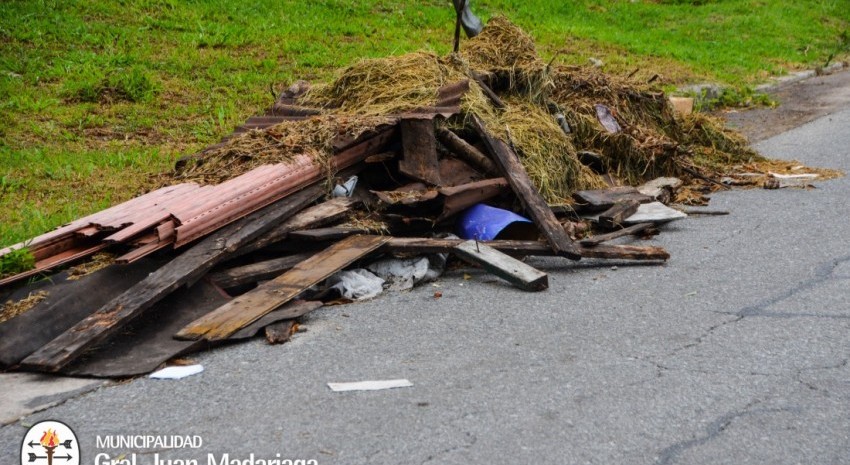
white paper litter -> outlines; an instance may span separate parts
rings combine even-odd
[[[383,292],[383,288],[384,280],[369,271],[365,269],[354,269],[339,272],[330,277],[327,282],[331,288],[337,289],[342,297],[354,300],[363,300],[372,298]]]
[[[365,391],[380,390],[405,387],[412,387],[413,383],[406,379],[394,379],[392,380],[374,380],[355,382],[327,383],[328,387],[335,392],[358,391]]]
[[[170,366],[149,374],[149,378],[158,379],[179,379],[200,373],[204,371],[203,365],[197,364],[193,365],[177,366]]]
[[[358,180],[358,176],[351,176],[348,180],[341,184],[335,186],[332,192],[332,197],[351,197],[355,189]]]

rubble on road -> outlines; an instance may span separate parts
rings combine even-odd
[[[457,53],[442,57],[425,52],[363,61],[342,70],[333,82],[312,85],[302,80],[289,87],[263,115],[253,117],[220,143],[180,160],[158,189],[1,251],[0,256],[25,247],[35,258],[34,269],[0,279],[5,299],[25,302],[0,324],[0,363],[7,368],[106,377],[147,374],[176,356],[264,333],[270,342],[285,342],[297,328],[296,320],[320,307],[378,295],[380,287],[405,288],[437,277],[451,256],[480,267],[531,293],[548,288],[548,276],[520,259],[541,254],[569,259],[644,260],[662,264],[670,255],[660,247],[605,243],[623,237],[652,237],[668,221],[688,216],[669,204],[701,204],[704,195],[733,183],[756,183],[754,173],[770,186],[803,185],[835,175],[766,159],[752,150],[743,138],[707,115],[676,113],[664,93],[643,83],[603,74],[599,69],[558,66],[541,61],[531,37],[504,18],[496,17]],[[93,256],[98,262],[25,285],[20,282]],[[458,220],[474,209],[485,211],[475,219],[485,227],[458,229]]]

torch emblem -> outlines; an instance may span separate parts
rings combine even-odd
[[[63,423],[56,421],[43,421],[31,427],[28,431],[22,444],[21,457],[21,465],[79,465],[80,461],[79,454],[79,446],[75,435],[71,429]]]

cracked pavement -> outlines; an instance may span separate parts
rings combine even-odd
[[[99,388],[0,429],[0,455],[15,457],[27,425],[48,417],[68,423],[81,439],[84,463],[93,463],[97,434],[196,434],[203,437],[204,449],[160,451],[161,458],[195,458],[206,464],[206,452],[316,459],[320,464],[472,463],[641,464],[850,464],[850,202],[850,178],[817,183],[818,189],[748,190],[714,194],[710,208],[731,211],[730,216],[696,216],[670,225],[650,243],[667,247],[673,256],[667,265],[658,267],[586,260],[577,264],[547,257],[530,261],[551,274],[549,291],[525,294],[480,271],[464,281],[462,271],[451,272],[437,283],[406,292],[385,294],[374,301],[319,310],[306,321],[307,330],[283,346],[270,346],[259,340],[197,355],[206,372],[177,382],[140,379]],[[846,109],[759,143],[757,148],[771,157],[797,159],[810,165],[850,170],[850,110]],[[415,386],[385,391],[333,393],[326,382],[408,377]],[[151,463],[150,451],[139,451],[139,464]],[[106,450],[113,455],[132,450]]]

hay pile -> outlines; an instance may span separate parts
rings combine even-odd
[[[723,127],[722,122],[700,114],[678,117],[662,90],[625,78],[607,75],[594,68],[552,66],[541,61],[532,37],[503,17],[493,17],[479,36],[463,42],[460,53],[442,57],[422,51],[400,56],[364,60],[340,71],[332,82],[316,85],[298,100],[300,105],[322,109],[323,115],[305,121],[284,123],[266,130],[249,132],[203,154],[197,163],[191,163],[178,174],[179,181],[220,182],[261,164],[285,161],[297,154],[307,154],[321,161],[330,156],[330,142],[336,134],[373,128],[385,116],[435,104],[439,87],[468,79],[471,87],[462,100],[463,115],[443,123],[455,130],[468,129],[468,116],[477,115],[493,133],[511,142],[540,192],[551,204],[568,204],[574,190],[604,187],[603,178],[578,162],[577,151],[589,150],[602,155],[607,174],[625,184],[637,184],[663,175],[692,179],[716,177],[768,162],[750,148],[742,136]],[[613,133],[603,128],[594,109],[598,104],[607,107],[623,130]],[[485,82],[508,104],[504,110],[495,108],[475,80]],[[566,135],[553,117],[557,113],[563,114],[572,132]]]
[[[339,135],[346,134],[356,137],[363,133],[389,121],[386,117],[356,117],[332,115],[323,115],[300,121],[286,121],[262,130],[253,130],[236,136],[219,145],[209,148],[183,165],[166,183],[191,181],[203,184],[216,184],[245,173],[261,165],[287,162],[299,155],[307,155],[322,166],[328,166],[328,161],[333,154],[332,142]]]

